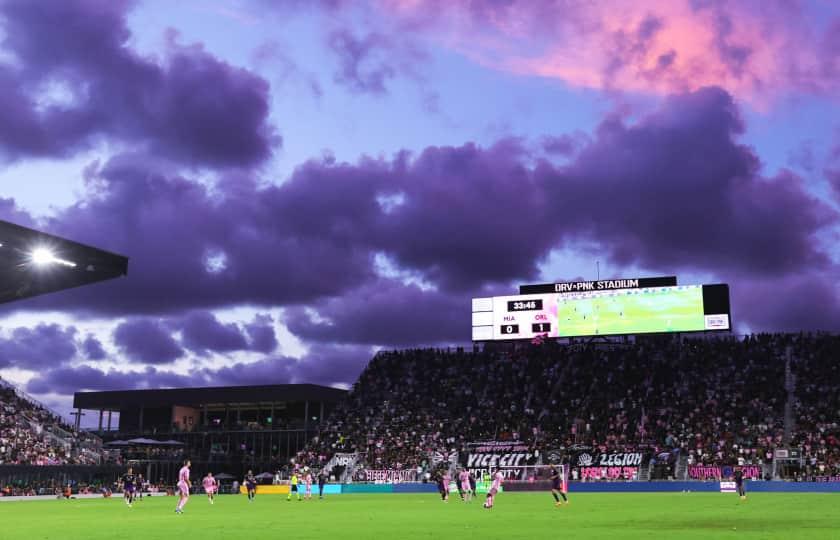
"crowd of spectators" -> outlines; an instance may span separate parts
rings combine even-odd
[[[802,339],[793,344],[793,373],[795,377],[796,395],[794,415],[795,428],[792,445],[802,449],[805,462],[804,470],[799,472],[803,478],[840,477],[840,392],[840,336],[823,335],[816,339]]]
[[[42,406],[22,396],[10,385],[0,384],[0,464],[40,465],[97,464],[99,457],[98,453],[89,449],[88,435],[73,433],[67,430],[61,419]]]
[[[379,353],[366,368],[344,402],[331,414],[320,434],[299,457],[315,465],[325,462],[336,452],[357,452],[368,469],[424,469],[432,462],[453,460],[471,441],[520,440],[537,453],[580,445],[606,452],[645,450],[652,455],[675,453],[698,465],[760,465],[772,462],[776,448],[801,445],[816,471],[840,475],[840,370],[835,359],[840,350],[840,339],[831,336],[798,334],[761,334],[744,337],[706,338],[657,337],[621,342],[593,342],[568,346],[547,342],[537,345],[469,351],[433,349],[417,349]],[[790,347],[797,383],[795,396],[786,389],[786,353]],[[785,441],[785,405],[790,397],[796,409],[790,440]]]

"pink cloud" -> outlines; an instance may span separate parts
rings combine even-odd
[[[573,86],[661,94],[689,91],[705,86],[720,86],[739,98],[759,106],[786,92],[795,91],[838,95],[840,87],[835,47],[830,46],[831,24],[821,30],[815,16],[795,2],[692,0],[665,0],[659,1],[617,0],[584,2],[575,0],[446,1],[436,0],[382,0],[386,10],[402,27],[411,29],[486,66],[518,74],[557,78]]]

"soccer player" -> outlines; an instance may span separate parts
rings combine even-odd
[[[559,507],[563,504],[559,501],[561,496],[566,505],[570,502],[563,489],[563,478],[561,478],[561,474],[553,463],[550,466],[551,492],[555,500],[555,506]]]
[[[249,502],[252,502],[255,498],[257,486],[257,481],[251,470],[248,470],[243,482],[245,484],[247,492]]]
[[[312,473],[307,466],[304,470],[303,480],[305,487],[305,493],[304,500],[311,500],[312,490],[312,486],[313,480]]]
[[[132,507],[135,491],[136,478],[131,467],[129,467],[126,474],[123,475],[122,479],[124,500],[128,507]]]
[[[470,475],[466,469],[462,468],[458,476],[458,487],[460,495],[462,500],[466,502],[470,502],[472,498],[471,488],[470,481]]]
[[[136,487],[135,500],[141,500],[143,497],[144,480],[142,474],[138,474],[137,478]]]
[[[741,500],[743,501],[746,500],[746,496],[744,482],[743,471],[740,469],[736,469],[733,474],[733,478],[736,484],[736,488]]]
[[[175,511],[178,514],[183,513],[183,509],[188,501],[190,494],[191,483],[189,478],[190,474],[190,468],[191,464],[190,460],[184,460],[184,466],[179,471],[177,484],[179,496],[179,501]]]
[[[487,494],[485,503],[484,503],[483,507],[490,510],[493,506],[495,497],[499,491],[503,482],[503,475],[500,468],[496,468],[495,472],[492,476],[492,483],[490,489]]]
[[[327,479],[327,475],[324,469],[322,468],[319,473],[318,477],[319,495],[319,499],[323,499],[324,486],[325,486]]]
[[[202,484],[206,494],[211,505],[214,504],[214,497],[217,490],[218,485],[216,479],[213,477],[212,472],[208,472],[206,477],[203,479]]]
[[[442,470],[439,474],[438,486],[441,498],[444,502],[448,502],[448,494],[449,490],[450,476],[448,470]]]
[[[298,488],[298,481],[299,483],[297,472],[293,470],[290,480],[290,491],[287,498],[287,501],[290,501],[293,493],[297,496],[299,502],[301,498]]]
[[[477,481],[474,475],[470,472],[469,475],[469,482],[471,494],[473,498],[477,496]]]

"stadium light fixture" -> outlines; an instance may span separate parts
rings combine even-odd
[[[75,267],[76,263],[56,257],[54,253],[47,248],[39,247],[32,250],[30,258],[33,263],[38,266],[45,266],[49,264],[59,264],[70,267]]]

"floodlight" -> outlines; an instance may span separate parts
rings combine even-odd
[[[38,266],[44,266],[48,264],[59,264],[70,267],[74,267],[77,265],[73,262],[58,258],[49,248],[39,247],[32,250],[30,258],[33,263]]]

